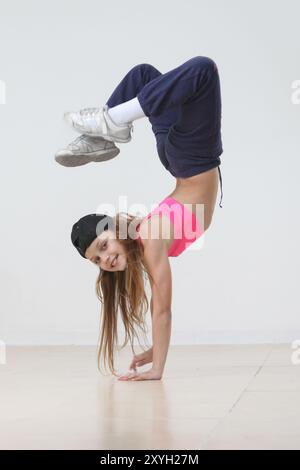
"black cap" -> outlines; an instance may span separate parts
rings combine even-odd
[[[108,229],[114,230],[115,226],[115,222],[113,218],[106,214],[90,214],[81,218],[73,225],[71,235],[71,239],[73,244],[78,251],[82,257],[86,258],[85,253],[86,250],[96,237],[100,235],[104,231]]]

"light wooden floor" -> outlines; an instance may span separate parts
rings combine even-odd
[[[293,351],[290,344],[262,344],[258,345],[224,345],[170,346],[164,375],[162,381],[125,382],[111,376],[102,377],[96,368],[96,346],[6,347],[6,364],[0,365],[0,449],[7,449],[238,449],[300,449],[300,364],[293,365],[291,357]],[[116,357],[120,372],[127,370],[131,356],[130,349],[126,348]]]

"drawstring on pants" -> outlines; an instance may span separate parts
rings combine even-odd
[[[223,196],[222,183],[222,179],[221,172],[219,166],[218,167],[219,176],[221,188],[221,197],[219,205],[219,207],[223,208],[221,204],[221,203]]]

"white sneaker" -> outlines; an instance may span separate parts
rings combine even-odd
[[[85,108],[77,112],[67,112],[64,116],[65,120],[77,131],[83,134],[94,136],[99,136],[109,141],[123,143],[128,143],[131,139],[131,134],[133,131],[133,124],[131,123],[120,125],[115,124],[110,117],[107,111],[109,105],[105,105],[101,108]]]
[[[109,160],[116,157],[120,151],[113,142],[110,142],[100,137],[93,137],[85,135],[81,135],[73,141],[64,149],[58,151],[55,155],[56,162],[64,166],[73,167],[83,165],[92,162],[99,162]]]

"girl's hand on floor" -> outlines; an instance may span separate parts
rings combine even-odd
[[[152,369],[149,370],[149,371],[138,373],[134,371],[124,375],[119,378],[118,380],[130,381],[149,380],[160,380],[162,377],[162,372]]]
[[[129,370],[133,369],[136,373],[136,367],[140,367],[147,364],[152,362],[153,360],[153,348],[151,347],[150,349],[140,354],[134,355],[130,365]]]

